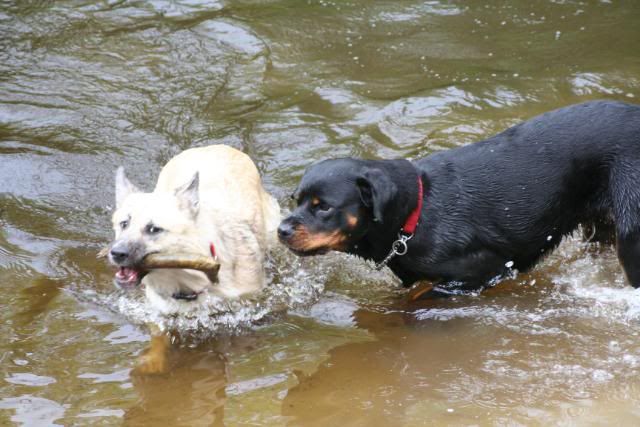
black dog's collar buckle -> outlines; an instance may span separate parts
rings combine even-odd
[[[417,182],[418,186],[417,202],[416,206],[407,219],[398,234],[398,238],[392,244],[391,250],[387,256],[381,262],[376,264],[375,269],[380,270],[383,268],[396,256],[402,256],[406,254],[408,250],[407,242],[413,237],[419,221],[422,210],[424,195],[422,177],[418,174]]]
[[[376,270],[380,270],[386,266],[394,257],[398,256],[402,256],[406,254],[408,250],[407,242],[415,235],[413,233],[407,234],[401,231],[398,235],[398,239],[392,243],[392,248],[388,255],[379,263],[375,265]]]

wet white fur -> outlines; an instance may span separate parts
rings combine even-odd
[[[120,170],[116,179],[116,192],[117,206],[112,218],[117,241],[121,239],[143,245],[145,252],[178,253],[182,251],[210,255],[209,244],[214,243],[220,264],[219,283],[212,285],[203,273],[191,270],[153,270],[143,278],[148,300],[163,313],[170,313],[193,309],[201,298],[193,302],[175,299],[170,296],[181,289],[214,292],[228,298],[259,291],[264,284],[264,257],[269,248],[277,242],[276,229],[280,220],[280,210],[276,200],[263,189],[258,171],[249,157],[236,149],[222,145],[189,149],[172,158],[161,171],[153,193],[142,193],[131,184]],[[150,222],[166,231],[153,236],[144,233],[144,229]],[[199,175],[197,186],[188,187],[197,171]],[[120,223],[128,218],[129,226],[121,231]]]

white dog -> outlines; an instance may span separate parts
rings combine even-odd
[[[170,160],[160,173],[155,189],[150,193],[140,192],[125,176],[123,169],[119,168],[116,175],[116,208],[112,220],[116,236],[109,250],[109,261],[118,267],[115,277],[115,284],[128,290],[144,283],[147,299],[163,313],[173,313],[197,307],[203,293],[212,292],[230,298],[261,290],[265,280],[264,269],[265,254],[276,241],[275,231],[280,219],[280,210],[276,200],[264,191],[258,171],[249,156],[224,144],[186,150]],[[212,283],[206,274],[195,270],[177,269],[158,269],[147,271],[140,267],[145,257],[151,254],[175,254],[188,253],[217,257],[220,264],[218,283]]]

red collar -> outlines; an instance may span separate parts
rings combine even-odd
[[[409,235],[413,235],[417,226],[422,208],[424,195],[423,192],[423,184],[421,176],[418,176],[418,197],[417,204],[415,208],[410,214],[402,227],[401,231]]]

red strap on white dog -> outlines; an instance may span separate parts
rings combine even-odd
[[[210,251],[213,258],[216,258],[216,252],[215,247],[213,243],[210,243]]]
[[[423,204],[423,185],[421,177],[419,175],[418,180],[418,199],[416,208],[410,214],[401,230],[410,235],[414,234],[416,228],[419,220]]]

